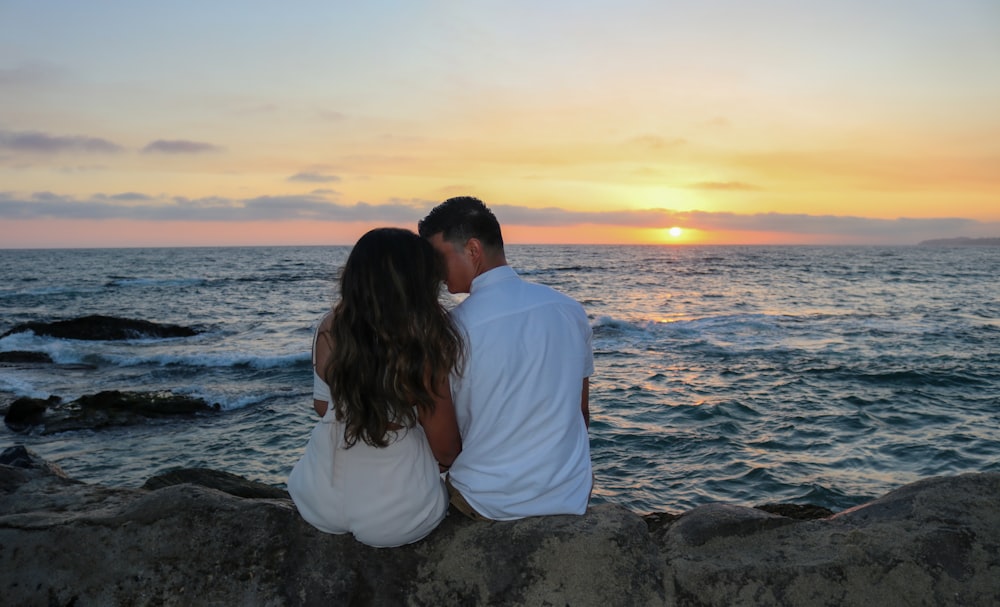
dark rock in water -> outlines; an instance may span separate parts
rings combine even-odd
[[[272,499],[290,499],[287,491],[267,484],[249,480],[237,475],[226,472],[203,468],[185,468],[171,471],[152,477],[143,484],[144,489],[155,490],[170,486],[187,483],[216,489],[241,498]]]
[[[105,391],[96,394],[83,396],[63,406],[56,406],[59,402],[58,397],[51,397],[47,402],[34,399],[20,399],[11,404],[5,417],[6,424],[14,431],[40,430],[41,435],[77,430],[94,430],[109,427],[141,424],[153,419],[167,419],[193,416],[219,412],[219,404],[210,404],[202,398],[174,394],[170,392],[135,392]]]
[[[802,505],[794,504],[766,504],[756,506],[757,509],[773,514],[775,514],[794,519],[803,520],[810,520],[826,518],[833,515],[834,512],[820,506],[809,504]]]
[[[53,363],[52,359],[48,354],[43,352],[23,351],[6,351],[0,353],[0,363]]]
[[[997,556],[1000,550],[1000,472],[932,478],[902,487],[873,502],[824,519],[797,520],[742,506],[712,504],[675,515],[641,517],[611,503],[593,506],[582,516],[537,517],[511,522],[479,523],[452,512],[426,540],[398,548],[376,549],[358,544],[349,535],[329,536],[304,523],[289,499],[245,499],[192,483],[172,484],[156,490],[112,488],[73,482],[28,451],[13,458],[30,465],[0,465],[0,581],[4,604],[155,605],[601,605],[771,605],[808,606],[996,605],[1000,596]]]
[[[35,453],[29,450],[22,445],[16,445],[0,451],[0,496],[15,491],[23,484],[31,481],[32,474],[72,483],[80,482],[69,479],[59,467],[38,457]],[[20,473],[19,470],[33,470],[27,474]]]
[[[168,391],[154,392],[137,392],[103,391],[93,395],[85,395],[73,402],[86,412],[103,411],[127,412],[149,417],[192,415],[199,413],[218,410],[218,405],[210,406],[205,399],[174,394]]]
[[[0,456],[0,465],[22,468],[32,468],[35,464],[30,452],[23,445],[18,445],[4,449]]]
[[[50,322],[31,322],[18,325],[6,333],[2,337],[17,333],[30,331],[38,335],[81,340],[117,340],[155,338],[189,337],[199,334],[195,329],[178,325],[160,324],[147,321],[98,315],[91,315],[74,319]]]
[[[51,396],[47,399],[38,399],[26,397],[19,398],[10,404],[4,416],[4,422],[10,429],[16,432],[23,432],[34,426],[43,424],[46,410],[50,407],[60,403],[61,399],[56,396]]]

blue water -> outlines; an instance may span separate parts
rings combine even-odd
[[[1000,469],[1000,248],[805,247],[512,246],[508,260],[525,278],[554,286],[582,302],[594,326],[595,370],[591,391],[591,444],[597,482],[593,502],[617,502],[637,512],[682,511],[714,500],[749,505],[771,502],[812,503],[839,510],[867,501],[901,485],[928,476]],[[21,435],[0,427],[0,447],[24,443],[81,481],[139,487],[148,477],[175,467],[206,466],[281,485],[302,451],[314,421],[308,351],[313,327],[335,296],[334,278],[350,249],[343,247],[0,250],[0,335],[17,323],[104,314],[198,327],[204,333],[192,338],[114,342],[84,342],[16,334],[0,340],[0,349],[49,352],[57,365],[0,365],[0,408],[18,396],[74,398],[103,390],[168,390],[201,396],[223,407],[217,416],[95,431]]]

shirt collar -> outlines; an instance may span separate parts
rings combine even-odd
[[[506,280],[518,278],[516,271],[508,265],[502,265],[481,274],[473,279],[470,289],[470,294],[478,290]]]

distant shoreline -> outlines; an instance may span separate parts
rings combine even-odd
[[[934,239],[920,242],[917,246],[940,246],[944,247],[967,246],[1000,246],[1000,238],[977,238],[960,237],[956,238]]]

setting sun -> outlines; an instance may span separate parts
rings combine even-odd
[[[683,231],[680,227],[675,226],[668,229],[668,233],[670,237],[674,238],[678,238],[682,235]]]

